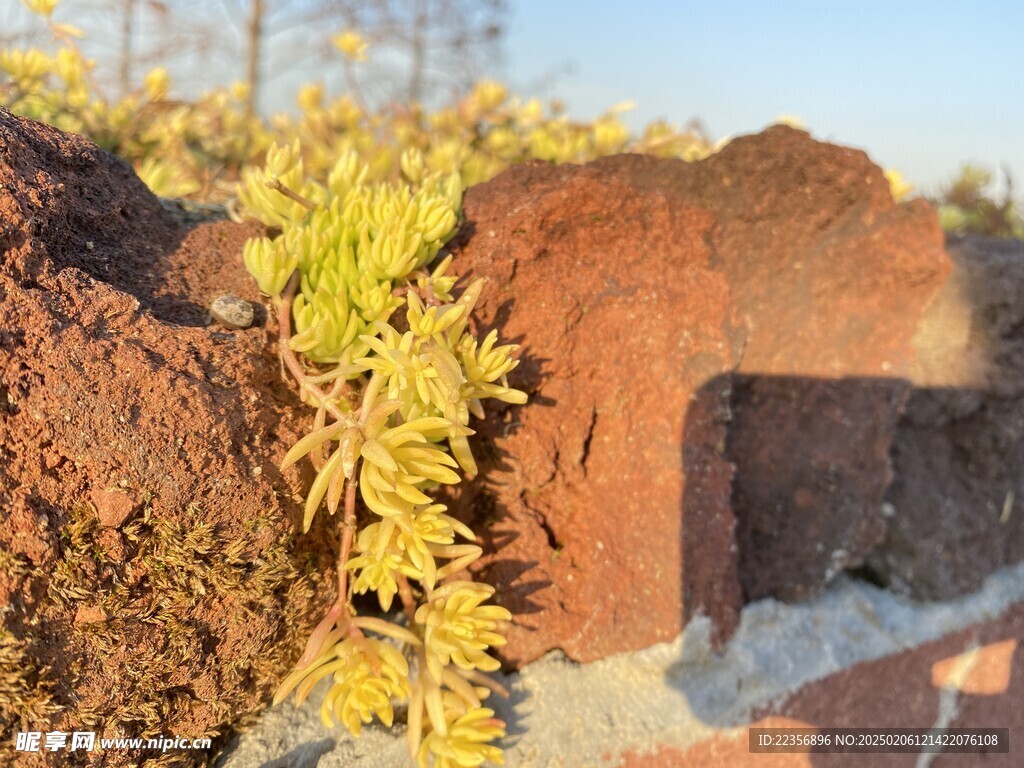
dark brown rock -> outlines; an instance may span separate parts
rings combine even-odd
[[[84,140],[0,111],[0,605],[4,606],[0,636],[17,690],[0,701],[1,760],[7,765],[16,723],[37,730],[94,730],[107,737],[161,733],[196,736],[219,733],[227,717],[256,708],[296,652],[317,608],[311,585],[324,575],[310,555],[329,563],[324,532],[295,544],[296,492],[275,470],[298,422],[297,402],[280,380],[278,363],[263,327],[228,333],[205,329],[209,300],[225,289],[256,303],[260,296],[241,263],[241,246],[254,228],[219,221],[196,224],[164,208],[127,166]],[[95,764],[123,765],[137,758],[127,750],[91,753]]]
[[[778,128],[733,142],[713,158],[694,164],[636,156],[607,158],[583,167],[519,166],[466,194],[468,226],[455,248],[459,271],[492,278],[481,303],[482,320],[525,346],[525,358],[511,380],[532,395],[531,405],[483,425],[485,493],[470,490],[456,505],[467,515],[474,506],[496,550],[481,567],[517,620],[504,658],[516,665],[557,647],[584,661],[672,637],[695,611],[711,615],[722,634],[730,630],[741,602],[738,566],[751,592],[800,595],[819,589],[837,569],[855,565],[882,535],[876,509],[887,482],[885,453],[905,385],[877,383],[879,377],[899,377],[913,365],[911,340],[920,314],[949,269],[934,213],[924,204],[894,205],[883,174],[860,152],[814,142],[802,132]],[[781,467],[776,460],[804,437],[809,425],[829,441],[805,446]],[[766,529],[756,516],[766,503],[780,505],[784,523]],[[747,476],[734,513],[729,493],[734,461]],[[863,381],[822,388],[812,382],[839,378]],[[732,417],[738,437],[728,445],[725,427]],[[741,527],[739,567],[734,532],[737,516]],[[730,372],[743,375],[734,389]]]
[[[895,479],[886,496],[891,517],[885,542],[868,559],[874,579],[897,591],[921,599],[946,599],[976,589],[985,576],[1001,566],[1024,561],[1024,244],[974,238],[951,242],[949,252],[956,266],[950,280],[925,318],[917,342],[921,353],[912,377],[916,385],[898,429],[893,449]]]
[[[797,601],[812,596],[841,571],[858,567],[885,535],[885,521],[878,512],[891,477],[889,451],[897,418],[911,386],[900,379],[822,379],[798,377],[766,377],[738,375],[733,393],[733,419],[730,426],[729,455],[737,464],[732,500],[740,521],[737,532],[741,563],[741,577],[747,601],[768,597]]]
[[[809,725],[855,728],[866,727],[901,727],[932,728],[940,719],[940,698],[955,698],[955,708],[946,708],[955,713],[948,726],[967,728],[1010,728],[1010,752],[1006,754],[956,754],[936,755],[932,766],[980,765],[1009,767],[1019,765],[1016,744],[1024,730],[1024,648],[1019,639],[1024,636],[1024,605],[1016,604],[999,617],[972,626],[916,648],[875,661],[863,663],[806,686],[759,716],[785,717]],[[917,754],[871,754],[870,765],[912,767],[917,764]],[[824,768],[856,764],[848,754],[814,755],[812,766]],[[955,682],[945,672],[959,666],[964,680]]]

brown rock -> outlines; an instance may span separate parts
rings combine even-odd
[[[136,508],[134,501],[125,492],[114,490],[105,490],[95,489],[91,492],[90,497],[97,510],[97,516],[101,525],[106,527],[117,528],[125,522]]]
[[[914,337],[920,317],[943,284],[950,268],[937,218],[922,199],[895,206],[883,173],[860,151],[810,141],[805,133],[781,126],[731,143],[721,153],[678,173],[671,164],[647,160],[644,184],[713,211],[718,223],[714,250],[726,273],[746,335],[733,396],[728,457],[737,465],[734,501],[740,557],[739,567],[747,600],[768,596],[798,600],[814,594],[840,570],[859,566],[885,533],[877,511],[891,477],[886,454],[907,394],[906,380],[915,369]],[[615,158],[595,164],[616,174]]]
[[[913,372],[914,389],[896,435],[893,452],[895,479],[887,494],[892,516],[886,539],[868,561],[875,579],[896,591],[922,599],[947,599],[978,588],[985,576],[1002,566],[1024,561],[1024,244],[974,238],[950,243],[949,252],[956,266],[949,282],[924,320],[917,341],[920,361]]]
[[[104,610],[100,608],[83,604],[79,604],[76,609],[74,620],[76,625],[101,622],[106,621],[108,617]]]
[[[895,206],[882,172],[861,152],[814,142],[798,131],[781,127],[735,142],[696,169],[682,184],[689,195],[705,193],[722,226],[718,249],[748,334],[733,395],[728,457],[737,465],[734,498],[741,574],[746,598],[802,599],[813,595],[839,571],[860,565],[885,532],[877,510],[891,478],[887,457],[895,423],[908,393],[905,379],[914,367],[913,338],[923,312],[942,285],[950,268],[937,220],[923,200]]]
[[[241,265],[241,246],[254,229],[223,221],[191,222],[160,205],[125,164],[81,139],[0,111],[0,564],[3,636],[15,644],[19,669],[35,688],[0,702],[0,732],[20,722],[40,730],[93,728],[105,736],[165,733],[199,736],[219,730],[227,716],[256,708],[298,649],[316,610],[312,584],[325,575],[315,562],[330,562],[323,530],[295,544],[296,493],[274,469],[293,440],[297,401],[281,381],[274,353],[262,326],[229,334],[205,328],[209,301],[224,289],[257,303],[257,290]],[[92,753],[94,764],[122,765],[136,758],[127,751]],[[0,762],[11,762],[11,741],[4,737]]]
[[[749,333],[734,394],[729,456],[737,466],[734,500],[742,582],[747,600],[770,596],[793,600],[812,596],[839,571],[859,566],[885,533],[879,505],[891,478],[888,455],[895,424],[909,390],[904,378],[914,368],[913,338],[920,318],[950,269],[938,223],[923,201],[894,206],[882,173],[860,152],[811,142],[789,129],[774,129],[770,148],[749,139],[721,155],[721,171],[710,161],[703,182],[715,188],[748,167],[755,173],[715,206],[723,220],[722,257]]]
[[[839,568],[855,565],[882,535],[875,511],[887,481],[885,452],[905,386],[875,381],[911,369],[913,332],[919,315],[949,269],[934,213],[924,204],[894,205],[883,175],[862,153],[815,142],[799,131],[779,128],[737,141],[706,161],[693,164],[635,156],[607,158],[583,167],[523,166],[467,192],[468,227],[454,248],[459,271],[491,278],[480,307],[483,324],[524,345],[525,357],[510,379],[531,394],[531,404],[482,426],[484,491],[469,489],[456,505],[467,516],[473,506],[495,551],[480,567],[517,618],[504,658],[517,665],[558,647],[581,662],[672,637],[695,611],[710,614],[723,634],[733,625],[741,599],[734,528],[739,517],[742,579],[751,591],[814,592]],[[811,423],[820,433],[838,429],[827,444],[802,446],[798,461],[775,465]],[[729,496],[734,461],[748,477],[734,514]],[[768,502],[785,522],[767,530],[754,516]],[[752,546],[774,548],[809,565],[753,552]],[[809,382],[842,377],[865,381],[821,388]],[[731,401],[736,408],[737,439],[726,443]],[[737,368],[743,376],[735,388],[729,374]]]
[[[685,611],[703,610],[730,626],[739,607],[729,496],[731,467],[723,456],[729,385],[704,386],[736,363],[729,288],[710,248],[715,220],[708,212],[604,178],[597,169],[532,165],[510,171],[468,193],[465,206],[472,236],[461,243],[455,260],[461,271],[490,278],[478,312],[484,325],[501,325],[503,338],[520,342],[525,353],[512,381],[531,394],[531,405],[477,425],[483,483],[470,484],[457,505],[465,515],[475,506],[482,534],[498,553],[483,561],[483,577],[498,588],[500,600],[517,615],[504,658],[519,665],[557,646],[581,662],[667,639],[678,633]],[[684,525],[701,549],[684,553]]]
[[[111,560],[116,562],[120,562],[124,561],[126,554],[123,538],[118,531],[108,528],[98,532],[96,536],[96,543],[100,550]]]

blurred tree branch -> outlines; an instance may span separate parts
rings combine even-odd
[[[370,62],[360,67],[359,77],[362,88],[377,106],[390,101],[436,101],[462,91],[501,61],[501,46],[506,30],[507,0],[218,0],[62,0],[57,12],[63,19],[87,31],[82,50],[97,61],[97,80],[116,84],[121,96],[139,87],[146,72],[157,65],[166,67],[179,87],[205,88],[241,79],[249,86],[247,109],[254,114],[259,111],[261,97],[269,81],[318,64],[328,73],[341,71],[340,55],[330,40],[344,29],[356,30],[371,42]],[[0,0],[0,45],[45,45],[49,35],[14,0]]]

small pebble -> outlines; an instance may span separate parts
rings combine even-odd
[[[216,298],[212,303],[210,309],[213,319],[227,329],[244,329],[250,327],[255,319],[252,304],[236,296],[230,295],[226,295]]]

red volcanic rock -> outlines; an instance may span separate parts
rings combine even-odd
[[[102,526],[114,528],[121,526],[129,517],[136,508],[135,502],[124,492],[115,490],[106,490],[94,489],[90,497],[96,509],[98,519]]]
[[[718,223],[714,249],[728,280],[746,334],[733,395],[728,455],[737,467],[733,498],[742,581],[746,600],[770,596],[792,600],[810,597],[842,569],[858,567],[883,536],[886,528],[878,512],[891,478],[888,455],[894,426],[909,391],[907,381],[915,367],[913,339],[924,311],[943,284],[950,268],[935,215],[923,200],[894,205],[884,176],[862,152],[812,141],[802,132],[779,126],[756,136],[735,140],[717,155],[678,171],[672,164],[646,160],[641,185],[712,210]],[[619,176],[615,159],[595,164]]]
[[[722,634],[734,625],[743,593],[800,596],[820,588],[838,569],[858,564],[884,533],[876,511],[888,481],[886,449],[906,391],[904,383],[876,381],[910,370],[916,321],[949,270],[934,212],[924,203],[893,204],[884,175],[860,152],[815,142],[799,131],[777,128],[733,142],[710,159],[694,164],[636,156],[609,157],[582,167],[523,165],[467,192],[465,207],[469,223],[454,248],[459,271],[491,278],[480,305],[481,320],[524,346],[523,363],[509,378],[531,394],[531,403],[481,425],[483,487],[469,487],[455,505],[465,515],[476,514],[494,552],[478,566],[516,616],[504,659],[516,666],[557,647],[581,662],[673,637],[696,611],[710,614]],[[846,379],[836,390],[813,385],[824,379]],[[808,441],[808,428],[828,441]],[[732,495],[733,463],[740,492]]]
[[[519,665],[557,646],[581,662],[667,639],[678,633],[685,611],[706,610],[728,628],[740,606],[729,495],[732,467],[724,456],[730,382],[720,375],[736,366],[739,336],[732,314],[730,290],[712,248],[715,220],[709,212],[605,178],[595,168],[529,166],[514,169],[469,192],[465,205],[472,235],[457,248],[456,263],[462,272],[489,278],[478,312],[483,325],[500,325],[503,338],[522,343],[524,354],[512,380],[531,394],[531,404],[479,425],[482,483],[469,484],[458,507],[476,509],[480,531],[498,552],[483,562],[482,574],[517,617],[504,658]]]
[[[281,382],[277,360],[263,328],[229,332],[204,327],[207,302],[224,289],[255,302],[259,297],[241,262],[241,247],[253,229],[223,221],[191,225],[167,211],[124,164],[87,141],[0,111],[0,604],[3,608],[0,644],[19,684],[6,674],[0,712],[3,764],[15,759],[11,730],[94,730],[107,737],[163,733],[193,737],[217,733],[229,716],[254,709],[273,685],[317,608],[300,575],[318,576],[293,543],[297,511],[293,492],[274,470],[294,434],[296,400]],[[129,750],[89,753],[95,764],[124,765],[138,758]]]

